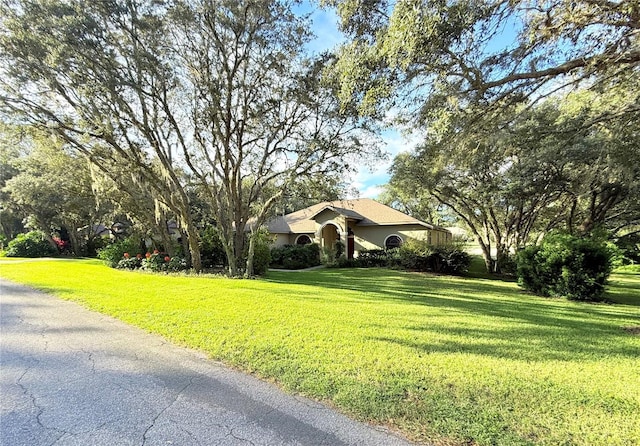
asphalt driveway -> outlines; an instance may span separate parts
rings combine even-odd
[[[407,441],[385,430],[353,421],[322,404],[303,398],[287,395],[273,385],[236,371],[208,359],[202,354],[167,343],[163,338],[149,334],[109,317],[89,311],[78,305],[5,281],[0,281],[0,444],[4,446],[73,445],[190,445],[368,445],[410,445]]]

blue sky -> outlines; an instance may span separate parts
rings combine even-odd
[[[351,178],[351,186],[359,191],[359,197],[376,198],[381,191],[382,186],[388,182],[389,178],[388,171],[395,156],[399,153],[413,150],[420,142],[421,138],[418,133],[409,134],[392,129],[388,129],[381,134],[383,150],[388,154],[387,159],[377,163],[374,167],[361,166]],[[337,29],[338,17],[333,9],[321,9],[315,5],[315,0],[302,0],[302,4],[298,8],[298,13],[311,13],[312,30],[316,37],[309,43],[308,48],[311,54],[333,49],[346,39]],[[520,24],[509,20],[498,25],[499,31],[493,40],[488,43],[485,49],[489,54],[502,50],[516,42]]]
[[[395,154],[412,149],[417,144],[418,138],[409,136],[405,137],[397,131],[391,129],[383,132],[381,136],[383,141],[382,147],[388,155],[386,160],[378,162],[373,166],[360,166],[350,179],[351,186],[359,191],[359,197],[376,198],[381,191],[381,186],[387,183],[389,178],[388,171]],[[302,13],[311,12],[312,30],[316,37],[308,44],[308,48],[311,53],[317,53],[327,50],[331,50],[344,41],[344,37],[337,28],[338,18],[334,10],[314,7],[305,2],[298,10]]]

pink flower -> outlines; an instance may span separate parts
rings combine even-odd
[[[169,256],[165,256],[164,259],[165,262],[169,262],[170,261],[170,257]]]
[[[153,254],[157,254],[160,252],[156,249],[154,249]]]
[[[131,258],[130,257],[129,253],[125,252],[124,254],[124,258],[127,259]]]
[[[138,253],[136,256],[137,259],[142,259],[142,255]]]
[[[151,256],[151,253],[147,252],[145,255],[145,256],[148,260]]]

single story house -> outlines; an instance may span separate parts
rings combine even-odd
[[[356,258],[361,250],[388,249],[400,246],[404,241],[410,238],[425,240],[430,244],[437,245],[451,241],[452,235],[450,231],[416,219],[372,199],[363,198],[357,199],[325,202],[270,220],[266,226],[268,230],[274,237],[275,246],[299,244],[317,243],[322,247],[333,247],[339,240],[345,245],[348,258]]]

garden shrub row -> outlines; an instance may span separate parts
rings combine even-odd
[[[177,256],[171,257],[165,253],[162,253],[156,250],[152,253],[147,252],[144,256],[137,254],[133,257],[128,253],[124,253],[123,258],[117,263],[116,268],[121,269],[127,269],[131,270],[140,269],[155,272],[175,272],[182,271],[187,269],[187,263],[184,258]]]
[[[415,271],[449,274],[461,274],[467,271],[472,259],[459,245],[452,244],[433,246],[424,241],[409,238],[401,247],[388,250],[377,249],[373,250],[362,250],[356,259],[348,259],[342,254],[332,266],[343,267],[385,267]]]
[[[271,248],[271,261],[270,268],[289,269],[294,270],[308,268],[320,265],[320,247],[316,243],[304,245],[286,245],[279,247]]]

